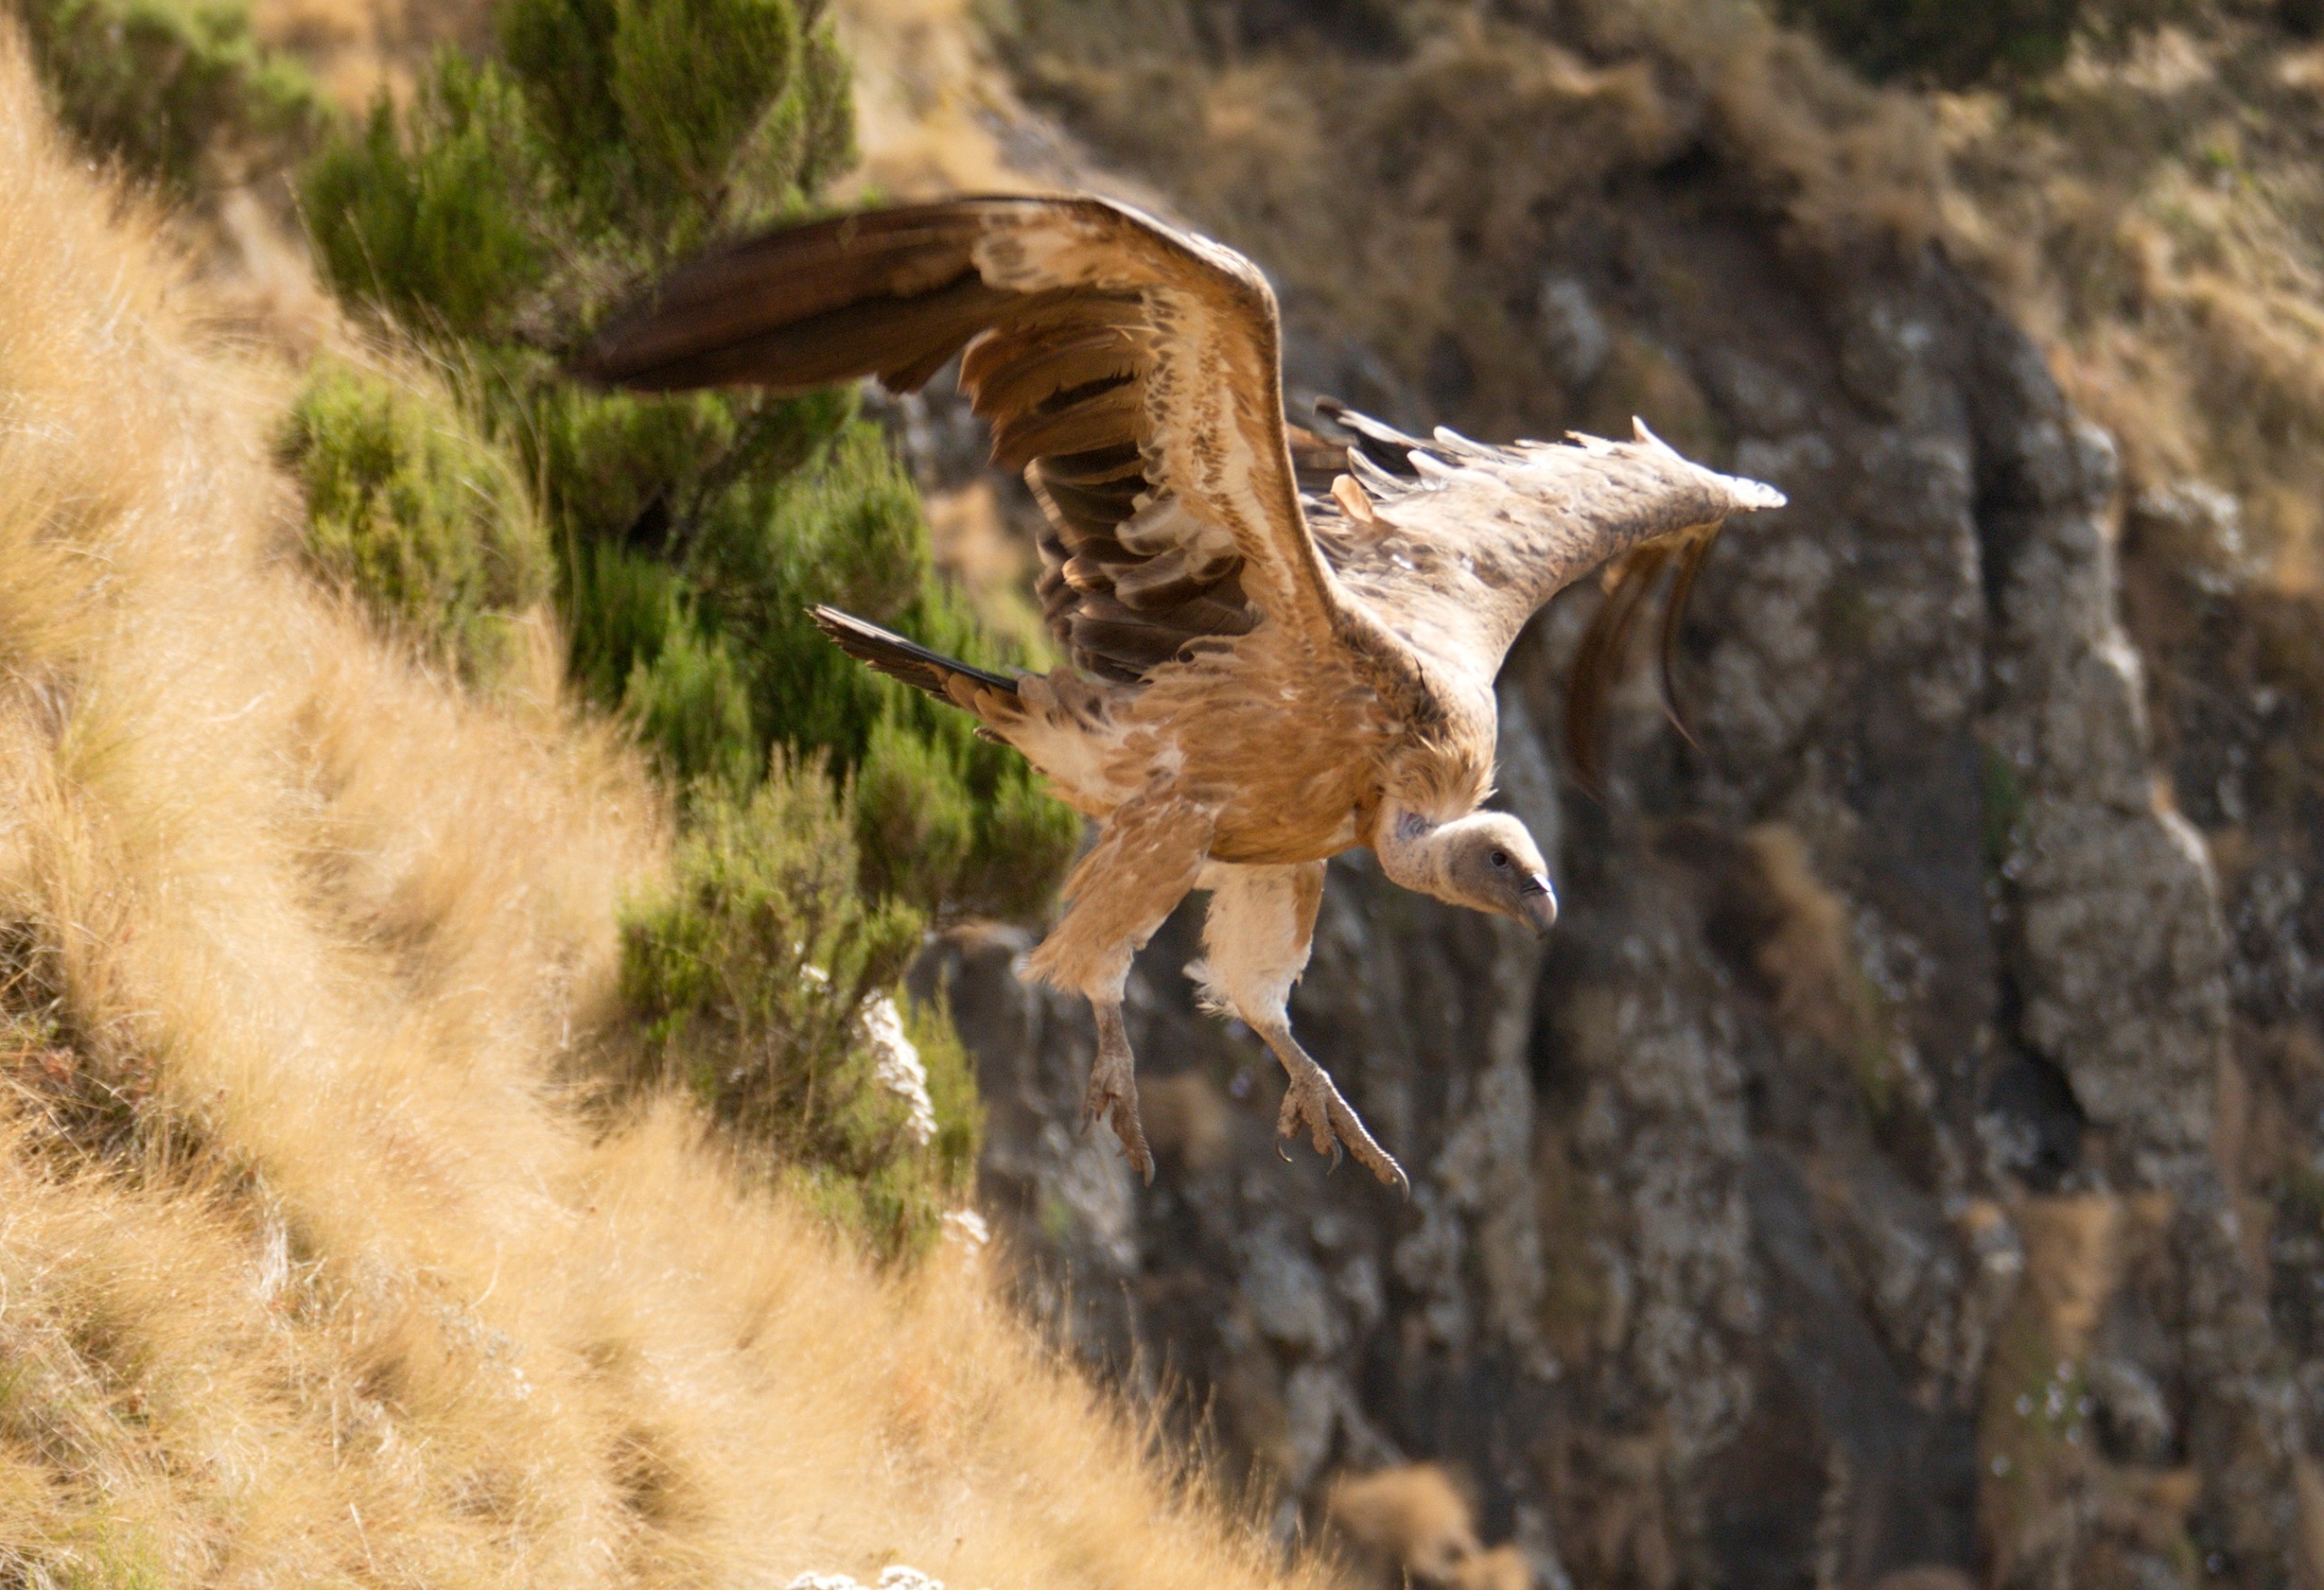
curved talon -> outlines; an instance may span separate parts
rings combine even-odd
[[[1108,1120],[1132,1166],[1140,1175],[1145,1184],[1151,1185],[1155,1173],[1154,1161],[1144,1134],[1133,1092],[1128,1097],[1115,1100],[1107,1112]]]
[[[1155,1163],[1145,1137],[1133,1091],[1128,1097],[1115,1097],[1105,1105],[1102,1111],[1121,1143],[1133,1168],[1137,1171],[1146,1184],[1151,1185],[1155,1173]],[[1092,1097],[1085,1103],[1084,1132],[1099,1112],[1093,1090]]]
[[[1126,1043],[1101,1042],[1098,1053],[1092,1062],[1084,1104],[1082,1124],[1085,1134],[1098,1117],[1104,1114],[1118,1138],[1130,1163],[1149,1186],[1155,1175],[1154,1159],[1146,1140],[1138,1110],[1133,1061]]]
[[[1305,1125],[1318,1153],[1331,1153],[1335,1169],[1343,1145],[1380,1181],[1409,1196],[1409,1180],[1394,1158],[1383,1150],[1326,1075],[1310,1059],[1294,1070],[1278,1120],[1278,1153],[1282,1139],[1295,1135]]]

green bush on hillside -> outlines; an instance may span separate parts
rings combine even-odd
[[[520,456],[552,528],[575,675],[599,702],[625,712],[679,784],[743,800],[775,751],[822,760],[832,780],[861,779],[867,798],[854,804],[862,886],[936,915],[1039,909],[1079,836],[1073,815],[1039,793],[1014,755],[974,738],[966,720],[852,663],[812,630],[803,610],[830,601],[988,665],[1009,660],[932,572],[917,495],[880,435],[843,391],[786,400],[743,391],[651,397],[586,390],[561,378],[558,362],[617,298],[703,241],[805,209],[817,187],[853,158],[845,64],[817,6],[770,0],[507,0],[498,13],[500,58],[480,62],[447,53],[407,108],[380,104],[364,127],[338,137],[309,170],[303,191],[320,259],[340,293],[452,348],[485,429]]]
[[[307,557],[396,632],[487,685],[507,664],[517,614],[553,596],[570,640],[574,680],[632,722],[684,797],[675,888],[625,920],[624,987],[646,1030],[645,1079],[681,1079],[831,1215],[895,1255],[923,1245],[971,1173],[980,1116],[964,1060],[941,1016],[898,1005],[901,976],[931,916],[1040,910],[1078,837],[1078,820],[1039,790],[1014,754],[974,737],[968,719],[852,663],[813,630],[804,609],[830,600],[988,666],[1010,660],[933,571],[916,491],[849,391],[780,399],[745,391],[645,398],[576,387],[560,365],[612,303],[695,246],[796,212],[853,156],[846,67],[815,0],[504,0],[497,59],[443,52],[403,104],[382,100],[359,123],[306,118],[234,8],[172,12],[180,43],[107,55],[124,10],[169,0],[24,0],[46,9],[46,80],[99,144],[182,187],[205,180],[262,132],[327,128],[300,182],[319,264],[342,299],[430,345],[447,387],[332,360],[314,368],[279,438],[280,457],[305,490]],[[925,1067],[934,1120],[919,1122],[881,1073],[876,1016],[906,1022]]]
[[[550,547],[507,456],[480,437],[457,406],[437,393],[340,363],[326,362],[315,371],[287,417],[278,447],[282,462],[305,490],[308,553],[325,580],[360,594],[380,623],[448,661],[472,682],[487,685],[500,677],[515,655],[517,620],[548,598],[552,579]]]
[[[853,834],[843,802],[834,804],[821,770],[778,761],[746,801],[705,792],[678,848],[670,895],[633,910],[625,924],[624,991],[648,1024],[642,1080],[679,1079],[753,1143],[765,1145],[777,1173],[889,1256],[910,1254],[934,1240],[943,1211],[965,1196],[980,1142],[981,1114],[964,1056],[945,1026],[890,994],[920,943],[921,918],[900,901],[869,902],[858,892]],[[891,1040],[872,1027],[898,1016],[923,1071],[928,1111],[917,1123]]]
[[[312,82],[295,63],[256,44],[245,9],[234,0],[17,0],[34,56],[62,122],[92,150],[182,199],[197,197],[206,182],[288,162],[329,119]]]
[[[856,665],[814,631],[805,609],[830,601],[989,666],[1009,660],[934,572],[913,485],[850,391],[782,399],[746,390],[656,397],[586,389],[562,378],[561,362],[614,303],[695,246],[807,208],[816,189],[852,158],[845,65],[816,5],[788,0],[503,0],[497,59],[443,54],[405,105],[380,104],[310,162],[301,187],[319,260],[341,299],[436,346],[475,429],[511,461],[539,508],[576,682],[632,723],[684,799],[671,891],[633,908],[624,923],[623,987],[645,1028],[640,1083],[683,1081],[785,1181],[890,1256],[921,1249],[972,1174],[980,1115],[963,1055],[940,1013],[911,1010],[899,984],[930,918],[976,910],[1026,915],[1042,908],[1079,835],[1078,820],[1039,791],[1016,755],[975,737],[967,718]],[[411,445],[419,431],[375,417],[355,394],[317,388],[300,412],[343,417],[304,458],[317,554],[401,623],[427,589],[471,590],[474,572],[444,561],[445,531],[469,498],[446,487],[457,460]],[[921,1057],[933,1118],[917,1120],[892,1077],[899,1019]]]
[[[488,339],[509,333],[512,317],[547,273],[552,240],[539,224],[548,199],[517,95],[497,73],[447,50],[402,116],[382,96],[359,135],[341,135],[310,166],[301,187],[322,271],[343,295],[379,305],[400,316],[413,330]],[[422,152],[407,149],[406,130]]]
[[[1901,79],[1957,89],[1993,80],[2025,82],[2045,75],[2063,64],[2077,36],[2092,36],[2104,43],[2129,36],[2191,9],[2191,0],[1778,0],[1777,10],[1786,20],[1808,25],[1838,54],[1875,79]]]

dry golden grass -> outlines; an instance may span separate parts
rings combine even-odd
[[[1044,191],[1059,187],[1055,172],[1045,182],[1006,147],[1000,130],[1025,120],[1013,91],[989,57],[970,0],[837,0],[831,9],[841,38],[853,61],[858,140],[863,162],[835,196],[877,195],[894,201],[928,198],[956,192]]]
[[[881,1276],[834,1250],[803,1215],[749,1191],[676,1104],[607,1130],[560,1086],[610,1007],[615,901],[661,865],[664,820],[630,752],[558,701],[546,639],[536,688],[486,705],[421,672],[296,573],[286,489],[266,457],[282,378],[219,342],[202,297],[162,264],[169,240],[56,151],[14,45],[0,51],[0,1582],[11,1585],[775,1585],[807,1568],[872,1574],[901,1559],[960,1586],[1218,1586],[1314,1584],[1162,1468],[1134,1426],[1051,1358],[997,1301],[982,1254],[950,1247],[911,1277]]]
[[[1357,1569],[1371,1568],[1374,1582],[1410,1590],[1416,1585],[1436,1590],[1529,1590],[1537,1582],[1533,1565],[1521,1549],[1508,1543],[1487,1551],[1479,1543],[1471,1500],[1443,1470],[1431,1463],[1395,1466],[1335,1480],[1328,1498],[1329,1517],[1354,1546]]]
[[[1574,9],[1594,48],[1640,54],[1676,67],[1705,97],[1704,134],[1752,177],[1804,241],[1826,250],[1915,246],[1936,230],[1945,174],[1926,109],[1916,97],[1871,87],[1830,59],[1807,34],[1779,26],[1758,6],[1725,0],[1580,0]]]
[[[400,99],[408,93],[435,50],[448,44],[479,49],[490,41],[490,7],[484,0],[250,0],[253,31],[265,43],[292,51],[309,66],[324,90],[348,109],[363,109],[382,91]]]
[[[1385,1558],[1397,1574],[1413,1575],[1431,1584],[1450,1583],[1461,1565],[1481,1554],[1469,1500],[1441,1468],[1432,1464],[1396,1466],[1335,1480],[1327,1501],[1330,1517],[1361,1546]]]
[[[2255,565],[2279,591],[2324,591],[2324,46],[2295,47],[2262,24],[2222,15],[2191,29],[2166,29],[2119,61],[2082,54],[2056,82],[2015,100],[1961,95],[1939,105],[1951,179],[1945,221],[1956,253],[1978,265],[2013,311],[2036,332],[2071,395],[2121,440],[2132,496],[2194,476],[2239,497]]]

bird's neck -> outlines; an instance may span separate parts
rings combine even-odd
[[[1445,823],[1424,811],[1390,802],[1381,810],[1374,848],[1384,872],[1391,881],[1406,889],[1433,896],[1442,895],[1446,877]]]

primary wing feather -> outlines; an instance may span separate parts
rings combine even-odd
[[[1320,646],[1334,635],[1335,590],[1309,535],[1291,463],[1282,407],[1275,304],[1260,272],[1239,255],[1097,198],[961,199],[828,220],[766,233],[680,268],[640,307],[615,319],[577,362],[583,375],[649,390],[744,382],[794,392],[873,374],[892,390],[912,390],[960,353],[962,388],[992,429],[995,462],[1022,469],[1050,522],[1040,594],[1049,625],[1078,665],[1116,680],[1141,680],[1196,639],[1246,633],[1267,617]]]

